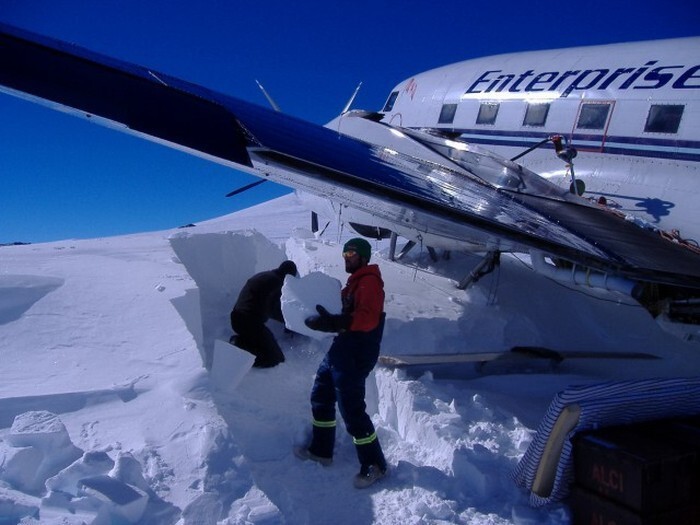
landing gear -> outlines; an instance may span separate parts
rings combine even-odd
[[[409,240],[397,256],[396,253],[396,247],[398,235],[394,232],[392,232],[390,238],[390,246],[389,257],[391,261],[399,260],[405,256],[416,244],[414,241]]]
[[[400,253],[394,258],[399,260],[403,258],[416,244],[414,241],[408,241],[400,252]]]
[[[390,247],[389,256],[391,261],[399,260],[405,256],[416,244],[416,242],[409,240],[404,246],[397,256],[396,253],[397,233],[392,232],[390,238]],[[439,258],[436,251],[433,247],[428,246],[427,251],[433,262],[437,262]],[[449,260],[449,252],[445,252],[444,258]]]

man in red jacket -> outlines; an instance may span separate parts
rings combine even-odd
[[[295,454],[302,459],[311,459],[327,466],[331,464],[334,449],[336,420],[335,408],[336,402],[348,432],[352,435],[361,467],[360,473],[355,476],[354,485],[358,488],[367,487],[386,475],[387,465],[373,423],[366,412],[365,395],[365,381],[377,361],[383,332],[385,315],[383,311],[384,299],[383,281],[377,264],[368,265],[371,255],[371,245],[361,237],[347,241],[343,249],[346,271],[351,274],[341,293],[342,314],[332,315],[321,305],[317,306],[318,316],[308,317],[305,324],[315,330],[338,333],[317,372],[311,394],[313,422],[310,446],[295,449]]]

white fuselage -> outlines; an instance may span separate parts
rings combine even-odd
[[[608,204],[627,214],[634,215],[662,230],[678,230],[682,238],[700,240],[700,214],[696,210],[700,189],[700,38],[679,39],[508,54],[469,60],[418,74],[397,84],[383,109],[384,123],[403,128],[440,130],[510,158],[552,135],[560,135],[579,152],[572,162],[575,177],[585,182],[585,195],[595,199],[604,197]],[[555,156],[550,144],[524,155],[518,162],[558,185],[568,187],[571,182],[571,167]]]

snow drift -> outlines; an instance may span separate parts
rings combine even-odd
[[[289,196],[188,229],[108,238],[0,248],[0,350],[3,380],[0,384],[0,523],[174,523],[183,524],[460,523],[569,523],[570,517],[565,502],[533,510],[526,492],[514,486],[511,476],[555,394],[569,386],[603,380],[698,374],[698,347],[664,333],[641,308],[619,295],[571,290],[534,274],[524,260],[504,256],[500,269],[466,292],[453,287],[478,259],[460,255],[435,263],[418,248],[399,264],[386,259],[388,243],[374,242],[374,257],[385,278],[387,323],[381,352],[388,354],[505,350],[513,346],[538,345],[556,349],[649,352],[663,357],[661,361],[605,360],[565,361],[554,368],[536,366],[504,370],[469,365],[394,370],[378,367],[368,381],[367,403],[390,464],[390,476],[366,492],[353,489],[351,479],[358,469],[351,439],[339,428],[335,465],[329,468],[296,460],[290,450],[308,438],[310,411],[308,397],[314,374],[331,340],[284,332],[281,324],[270,322],[288,360],[274,369],[251,370],[237,378],[216,367],[216,348],[231,335],[227,317],[242,284],[255,272],[276,267],[283,259],[294,259],[302,277],[319,272],[341,283],[346,279],[340,251],[344,240],[355,235],[334,224],[319,239],[304,228],[309,215]]]

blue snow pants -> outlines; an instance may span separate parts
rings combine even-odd
[[[344,332],[337,335],[317,371],[311,394],[311,401],[313,420],[313,435],[309,451],[320,457],[332,457],[335,439],[336,404],[345,423],[346,428],[355,443],[359,461],[363,465],[377,465],[383,469],[387,466],[371,419],[366,412],[365,393],[365,381],[377,362],[384,326],[384,314],[379,325],[371,332]]]

